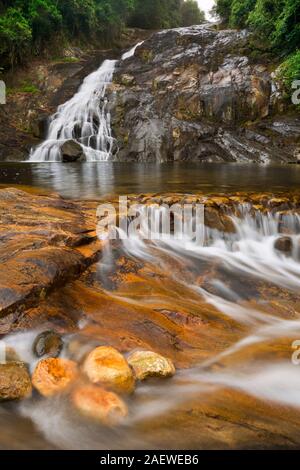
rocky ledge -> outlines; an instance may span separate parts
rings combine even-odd
[[[247,31],[224,30],[219,32],[213,25],[205,24],[198,26],[164,31],[154,34],[137,49],[134,57],[120,63],[111,91],[112,126],[119,145],[119,152],[115,158],[122,161],[161,161],[186,160],[242,162],[294,162],[300,153],[300,119],[289,110],[289,104],[284,101],[280,83],[276,81],[274,73],[276,66],[273,58],[268,57]]]
[[[46,298],[50,291],[76,277],[95,261],[101,250],[101,245],[96,236],[95,229],[95,204],[70,202],[62,199],[57,195],[47,196],[35,195],[16,189],[2,189],[0,193],[0,251],[1,269],[0,292],[0,331],[5,334],[16,319],[22,317],[23,310],[34,307],[42,300]]]

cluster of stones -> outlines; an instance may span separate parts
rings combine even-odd
[[[59,335],[51,331],[47,331],[40,334],[36,339],[33,346],[33,350],[36,356],[42,357],[36,364],[31,377],[26,364],[12,357],[13,361],[0,365],[0,401],[24,399],[31,397],[33,388],[43,397],[50,398],[60,394],[67,394],[72,404],[78,411],[83,416],[109,426],[121,423],[128,414],[128,406],[125,399],[134,393],[137,382],[153,377],[163,378],[172,377],[175,373],[175,368],[171,360],[152,351],[134,351],[126,358],[117,350],[109,346],[100,346],[92,350],[80,364],[72,360],[59,357],[63,344]]]

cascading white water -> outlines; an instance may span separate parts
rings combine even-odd
[[[47,137],[45,141],[39,146],[31,151],[29,161],[34,162],[58,162],[62,161],[61,148],[64,143],[69,140],[74,140],[80,144],[82,148],[87,161],[106,161],[110,159],[112,155],[115,140],[112,135],[111,126],[111,118],[106,95],[107,87],[112,81],[114,72],[118,61],[114,60],[105,60],[98,70],[87,76],[78,92],[66,103],[58,107],[57,112],[52,116]],[[136,48],[143,43],[139,43],[123,55],[121,60],[125,60],[134,55]]]
[[[264,311],[264,302],[255,305],[244,303],[243,291],[226,285],[223,278],[219,278],[217,270],[213,279],[217,292],[212,293],[204,286],[197,283],[198,267],[207,260],[211,266],[214,260],[218,260],[218,266],[225,268],[229,279],[237,274],[251,282],[257,277],[269,283],[283,287],[295,295],[300,288],[299,237],[300,217],[295,213],[282,215],[253,211],[251,207],[244,205],[238,207],[237,212],[241,216],[231,216],[237,229],[235,234],[226,234],[206,228],[207,245],[203,246],[188,239],[178,240],[171,236],[147,240],[132,234],[128,239],[117,240],[117,244],[121,255],[149,263],[151,274],[158,267],[184,289],[179,292],[191,293],[188,305],[206,300],[220,313],[222,320],[227,317],[229,322],[233,321],[242,328],[242,336],[207,359],[190,369],[178,371],[168,386],[148,383],[139,386],[135,394],[143,398],[134,407],[125,427],[126,440],[134,424],[164,414],[169,410],[175,408],[196,395],[198,400],[224,387],[244,392],[260,399],[294,408],[300,408],[300,387],[299,368],[292,365],[290,355],[273,362],[269,356],[263,356],[263,360],[257,360],[254,353],[250,362],[244,361],[243,353],[247,348],[266,344],[272,340],[276,343],[282,338],[289,338],[291,342],[300,338],[300,313],[292,317]],[[81,448],[106,448],[110,443],[104,432],[100,441],[93,431],[89,432],[70,415],[64,399],[59,397],[56,402],[34,401],[30,403],[21,403],[19,409],[21,414],[32,419],[36,425],[53,444],[70,448],[79,444]],[[18,333],[7,338],[7,342],[34,367],[31,350],[32,335],[27,333]],[[282,236],[283,226],[293,242],[293,251],[287,256],[277,251],[274,245],[277,238]],[[128,296],[108,291],[111,298],[143,308],[145,300],[142,295]],[[100,267],[105,278],[114,263],[112,251],[113,245],[107,244]],[[241,359],[219,368],[223,359],[240,354]],[[180,270],[169,269],[175,259],[180,263]],[[156,206],[152,210],[159,216],[162,209]],[[161,307],[161,298],[157,298],[157,306]],[[151,303],[155,305],[155,298],[151,296]],[[82,434],[87,439],[82,443]],[[134,440],[132,445],[140,445]],[[56,412],[48,414],[54,408]]]
[[[122,241],[124,250],[131,256],[148,260],[156,256],[159,263],[158,250],[168,251],[170,255],[182,257],[183,261],[189,256],[196,262],[205,259],[219,259],[229,269],[270,281],[279,286],[283,286],[289,289],[300,289],[300,215],[296,213],[279,214],[265,213],[259,211],[251,212],[251,207],[245,204],[237,207],[237,211],[241,216],[230,215],[236,229],[236,233],[221,233],[205,226],[204,233],[205,245],[197,243],[189,238],[179,239],[172,236],[162,237],[160,233],[156,238],[152,233],[152,240],[145,242],[142,237],[134,235]],[[290,238],[292,247],[288,256],[275,248],[276,240],[284,235],[283,228]],[[153,211],[159,214],[161,209],[153,205]],[[140,225],[143,230],[143,218]]]

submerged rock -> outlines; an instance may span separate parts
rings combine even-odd
[[[134,371],[136,378],[141,381],[151,377],[156,377],[165,378],[172,377],[176,371],[173,362],[169,359],[157,353],[150,351],[136,351],[131,354],[128,358],[128,362]]]
[[[18,354],[15,350],[15,349],[9,346],[6,346],[5,351],[5,361],[8,362],[22,362],[22,361]]]
[[[83,368],[90,381],[96,384],[100,384],[110,389],[120,393],[126,393],[131,394],[134,390],[135,381],[131,370],[128,364],[122,355],[115,349],[111,347],[98,347],[89,354],[85,360]]]
[[[58,357],[60,354],[63,347],[63,343],[62,339],[60,335],[53,331],[46,331],[39,334],[35,340],[33,346],[33,351],[36,356],[40,358],[46,355],[52,357]]]
[[[71,162],[85,161],[85,156],[82,148],[80,144],[73,140],[68,140],[62,145],[61,150],[62,157],[62,161],[66,163]]]
[[[48,358],[40,361],[37,365],[32,376],[32,382],[34,387],[38,390],[40,394],[46,397],[50,397],[59,393],[61,393],[67,390],[77,377],[77,364],[74,362],[69,360],[56,358]]]
[[[123,400],[114,393],[93,385],[82,386],[74,390],[72,394],[72,401],[75,407],[85,416],[106,425],[115,425],[120,423],[128,414],[128,409]]]
[[[26,398],[31,395],[32,387],[29,373],[25,364],[21,362],[9,362],[5,364],[0,364],[0,400],[3,401],[16,400]]]

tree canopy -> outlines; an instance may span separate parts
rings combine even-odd
[[[269,43],[272,48],[285,52],[291,52],[298,48],[300,44],[300,0],[217,0],[215,11],[225,23],[232,27],[249,27],[266,41]]]
[[[64,40],[75,40],[111,41],[118,36],[126,24],[136,27],[154,29],[168,28],[196,24],[204,20],[204,15],[199,9],[196,0],[0,0],[0,59],[2,64],[8,62],[12,65],[19,62],[31,52],[40,53],[44,46],[54,37],[60,37]]]

